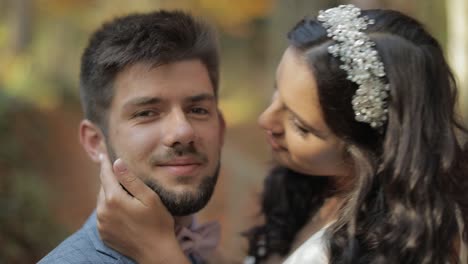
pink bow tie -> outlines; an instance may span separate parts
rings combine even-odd
[[[197,257],[205,260],[210,258],[210,256],[213,252],[218,244],[220,239],[220,227],[219,222],[213,221],[200,225],[193,225],[189,228],[180,226],[176,228],[176,234],[180,244],[183,250],[186,255],[194,255]]]

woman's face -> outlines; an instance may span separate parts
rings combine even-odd
[[[301,173],[324,176],[345,176],[349,175],[350,167],[344,159],[344,143],[333,134],[325,123],[319,100],[316,81],[314,75],[307,65],[305,60],[300,55],[298,51],[290,47],[285,52],[277,69],[276,78],[276,86],[270,106],[259,116],[259,124],[266,132],[268,141],[272,148],[274,158],[279,164]]]

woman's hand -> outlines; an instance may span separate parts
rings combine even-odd
[[[101,169],[100,176],[102,186],[98,197],[97,208],[97,225],[101,238],[105,244],[124,255],[132,258],[139,263],[190,263],[184,254],[177,241],[174,230],[174,220],[153,190],[148,187],[136,176],[129,172],[121,159],[117,159],[112,166],[107,156],[103,154],[100,156],[101,162]]]

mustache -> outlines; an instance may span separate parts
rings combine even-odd
[[[183,157],[192,159],[197,162],[203,164],[209,161],[205,154],[199,152],[192,144],[186,145],[181,144],[177,144],[169,149],[163,153],[158,153],[153,155],[150,159],[150,163],[153,165],[169,162],[177,158]]]

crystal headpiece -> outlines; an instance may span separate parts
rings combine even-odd
[[[346,71],[348,79],[357,84],[358,88],[352,100],[352,104],[356,120],[370,124],[374,128],[379,128],[383,126],[387,119],[387,106],[386,99],[388,96],[389,85],[383,82],[382,78],[386,76],[383,64],[379,57],[376,49],[374,48],[375,44],[363,31],[366,30],[368,25],[375,22],[364,15],[360,17],[361,10],[353,5],[340,5],[340,6],[319,12],[318,19],[327,31],[329,37],[333,39],[335,43],[328,47],[328,51],[331,55],[340,59],[343,64],[339,67]]]

